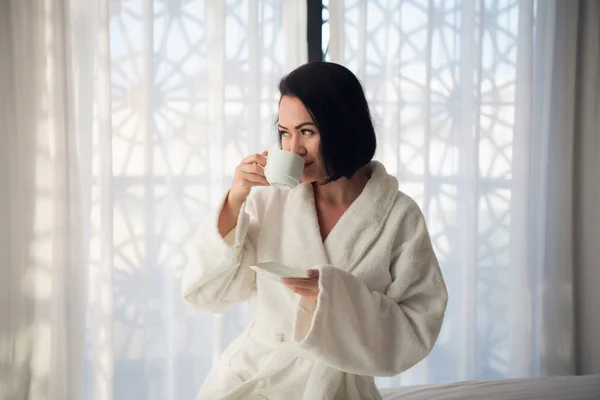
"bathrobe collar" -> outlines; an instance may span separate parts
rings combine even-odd
[[[398,182],[396,178],[388,174],[383,165],[375,160],[368,165],[368,171],[371,176],[362,192],[344,213],[324,241],[322,241],[316,211],[312,184],[308,183],[301,185],[292,191],[298,191],[292,195],[301,200],[302,212],[298,213],[294,224],[300,231],[296,233],[305,239],[302,241],[306,246],[295,246],[295,251],[302,251],[303,259],[310,251],[315,264],[330,264],[351,272],[360,259],[379,235],[384,223],[394,204],[398,193]]]

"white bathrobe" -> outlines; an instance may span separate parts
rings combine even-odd
[[[196,400],[240,399],[303,400],[333,399],[360,400],[381,398],[374,382],[374,376],[393,376],[413,366],[430,352],[439,333],[447,302],[447,292],[421,211],[412,199],[398,190],[398,183],[379,162],[372,162],[369,166],[371,176],[364,190],[343,215],[323,242],[320,234],[311,184],[302,184],[291,190],[263,188],[254,191],[244,204],[235,229],[225,238],[220,237],[217,226],[218,214],[198,230],[193,257],[183,276],[182,295],[188,303],[202,310],[221,313],[237,302],[248,301],[253,311],[253,319],[249,326],[228,348],[208,376]],[[282,284],[255,272],[248,266],[272,260],[301,270],[320,269],[318,301],[316,307],[292,292]]]

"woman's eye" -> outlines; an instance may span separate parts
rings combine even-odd
[[[290,134],[286,131],[281,131],[280,129],[279,134],[279,135],[283,137],[284,136],[286,136]]]
[[[315,133],[311,130],[305,129],[306,130],[302,130],[301,133],[306,136],[309,136],[314,134]]]

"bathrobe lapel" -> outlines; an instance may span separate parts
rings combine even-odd
[[[286,213],[290,222],[285,224],[287,230],[284,242],[289,250],[286,255],[288,265],[295,265],[299,267],[308,268],[318,265],[332,265],[350,272],[354,269],[368,248],[378,236],[385,220],[391,209],[398,191],[397,181],[388,175],[383,166],[377,162],[371,162],[370,167],[371,177],[363,191],[342,216],[324,242],[322,241],[315,206],[312,185],[304,184],[295,189],[296,193],[290,193],[289,200],[286,206]]]
[[[307,269],[317,265],[322,265],[330,263],[322,241],[315,208],[312,188],[311,184],[302,184],[288,194],[284,212],[283,211],[285,229],[281,229],[282,241],[285,248],[283,256],[287,265],[299,268]]]
[[[388,175],[383,165],[377,162],[371,162],[370,168],[371,177],[360,195],[345,212],[327,237],[324,243],[325,251],[332,265],[350,272],[356,267],[368,249],[379,235],[385,221],[393,205],[398,192],[398,185],[396,179]]]

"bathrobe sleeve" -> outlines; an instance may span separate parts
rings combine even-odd
[[[359,279],[350,273],[334,266],[325,266],[320,268],[319,286],[320,290],[316,307],[305,299],[300,300],[294,327],[294,340],[300,348],[308,352],[317,360],[336,369],[355,374],[374,376],[393,376],[411,367],[427,356],[439,335],[447,302],[447,292],[437,260],[433,251],[423,216],[416,205],[405,216],[392,253],[392,265],[372,265],[373,268],[390,268],[392,282],[384,293],[371,290]]]
[[[254,199],[250,195],[241,208],[236,227],[223,238],[218,231],[218,220],[224,201],[215,216],[200,226],[193,240],[193,247],[188,264],[183,275],[181,289],[183,299],[192,306],[204,310],[217,313],[226,311],[229,307],[236,303],[247,300],[255,286],[256,273],[248,267],[256,262],[256,245],[252,242],[258,238],[259,227]]]

